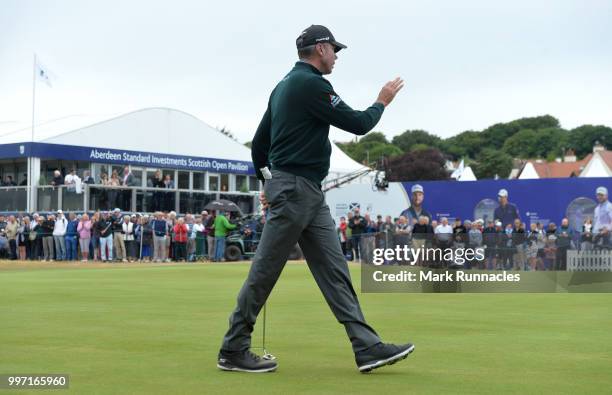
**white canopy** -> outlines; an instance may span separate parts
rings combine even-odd
[[[139,110],[116,116],[97,116],[75,115],[36,125],[34,141],[42,143],[59,144],[159,153],[176,155],[250,161],[251,156],[249,148],[225,135],[191,114],[171,108],[156,107]],[[353,160],[331,141],[332,153],[330,161],[330,174],[345,174],[364,168],[364,166]],[[0,145],[5,144],[31,141],[31,129],[28,124],[7,132],[5,128],[0,134]]]
[[[477,179],[475,175],[470,166],[466,166],[463,170],[460,175],[457,179],[459,181],[476,181]]]

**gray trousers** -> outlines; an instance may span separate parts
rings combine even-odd
[[[54,259],[54,237],[52,236],[45,236],[42,238],[43,252],[43,259],[46,260],[50,260]]]
[[[59,260],[65,260],[66,258],[66,254],[65,237],[63,236],[53,236],[55,247],[56,259]]]
[[[342,251],[330,213],[319,185],[308,179],[276,170],[272,170],[273,178],[265,183],[265,195],[270,205],[268,219],[265,226],[247,278],[238,296],[237,305],[230,317],[228,331],[223,339],[222,349],[228,351],[238,351],[250,348],[251,336],[257,316],[267,299],[284,267],[291,249],[298,241],[313,276],[337,320],[344,325],[354,352],[363,350],[381,341],[375,331],[366,323],[351,281],[347,263]]]
[[[154,249],[153,254],[153,259],[157,261],[158,260],[162,260],[162,261],[166,259],[166,238],[163,236],[158,236],[154,235],[153,238]]]

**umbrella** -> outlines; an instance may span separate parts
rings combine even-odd
[[[204,209],[211,211],[214,210],[219,210],[231,212],[237,212],[243,214],[237,204],[231,201],[223,199],[214,200],[206,205]]]

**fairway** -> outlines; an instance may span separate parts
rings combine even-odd
[[[85,394],[140,393],[144,394],[229,393],[261,394],[326,393],[430,393],[510,394],[539,393],[609,393],[612,386],[612,294],[359,294],[368,322],[389,342],[414,342],[417,350],[404,361],[366,375],[358,373],[344,328],[336,322],[304,263],[288,263],[268,303],[267,349],[278,357],[279,367],[277,373],[249,374],[221,372],[216,369],[216,356],[238,291],[249,268],[248,264],[117,265],[113,266],[81,265],[55,267],[51,264],[19,265],[4,262],[0,264],[0,373],[69,373],[71,392]],[[257,326],[252,346],[261,346],[261,327]],[[359,284],[359,266],[350,267],[355,285]]]

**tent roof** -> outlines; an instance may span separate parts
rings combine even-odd
[[[458,178],[457,180],[460,181],[476,181],[477,179],[475,175],[470,166],[466,166],[468,167],[465,167],[461,174]]]
[[[225,135],[191,114],[175,109],[160,107],[142,109],[119,115],[73,115],[35,125],[34,142],[71,145],[169,154],[176,155],[250,161],[250,149],[239,142]],[[332,148],[330,163],[330,173],[349,173],[365,167],[352,159],[330,141]],[[5,126],[0,133],[0,144],[7,144],[31,141],[31,126],[23,124],[8,132]]]

